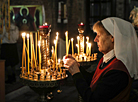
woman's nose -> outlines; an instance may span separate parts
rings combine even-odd
[[[95,42],[99,41],[97,39],[97,37],[95,37],[94,42]]]

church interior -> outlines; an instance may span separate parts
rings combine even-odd
[[[94,23],[105,18],[110,17],[117,17],[129,21],[134,27],[138,35],[138,0],[22,0],[0,0],[0,33],[4,32],[3,31],[3,16],[5,13],[5,23],[7,32],[10,28],[11,22],[15,23],[19,30],[17,42],[17,53],[19,61],[15,66],[15,80],[13,83],[10,79],[10,82],[6,82],[7,78],[6,74],[9,67],[5,66],[5,60],[2,59],[2,39],[1,37],[0,50],[0,102],[64,102],[83,102],[83,101],[77,90],[75,86],[71,75],[68,70],[63,67],[63,56],[66,55],[71,54],[80,64],[86,68],[86,70],[91,72],[95,70],[97,65],[99,61],[103,55],[98,49],[97,44],[93,41],[96,35],[92,29]],[[138,80],[134,80],[132,87],[133,91],[131,94],[132,99],[131,102],[138,102]],[[10,40],[13,38],[8,35]],[[41,43],[41,52],[40,49],[40,41]],[[28,35],[30,39],[28,37],[24,37]],[[43,49],[47,49],[44,52]]]

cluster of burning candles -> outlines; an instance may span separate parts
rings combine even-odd
[[[47,59],[48,64],[47,66],[49,67],[42,68],[42,51],[43,49],[41,47],[41,39],[42,41],[40,34],[39,36],[39,32],[36,32],[35,35],[35,44],[34,42],[33,33],[27,34],[24,32],[23,34],[22,32],[23,43],[22,60],[22,72],[21,77],[27,79],[36,81],[39,80],[43,81],[52,80],[57,80],[61,79],[66,78],[66,69],[62,68],[63,64],[63,63],[59,58],[57,62],[57,46],[58,38],[58,34],[57,32],[56,40],[54,40],[55,47],[55,51],[53,45],[52,47],[52,57],[49,59]],[[26,35],[27,37],[27,47],[26,44]],[[47,50],[49,50],[49,47],[47,47]],[[40,58],[37,58],[37,54],[38,56]],[[30,53],[29,50],[29,49],[31,49]],[[38,41],[37,39],[38,37]],[[38,48],[38,52],[37,50]],[[31,56],[30,54],[31,52]]]
[[[74,53],[74,48],[73,44],[74,46],[73,41],[75,39],[71,38],[72,39],[68,40],[68,32],[65,32],[66,40],[66,55],[70,54],[69,53],[70,42],[71,40],[72,55],[78,62],[93,61],[97,59],[97,53],[95,53],[91,54],[92,50],[91,52],[92,45],[89,41],[89,37],[86,37],[86,51],[84,51],[85,49],[84,45],[85,47],[85,41],[84,43],[85,37],[83,36],[82,38],[84,39],[80,40],[80,36],[77,36],[77,44],[76,45],[77,49],[77,53]]]

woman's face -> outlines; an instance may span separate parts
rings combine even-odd
[[[98,50],[104,54],[108,53],[110,51],[114,48],[114,40],[113,36],[112,36],[108,34],[107,33],[107,32],[103,30],[101,31],[95,31],[97,34],[94,40],[94,42],[97,42],[98,48]]]

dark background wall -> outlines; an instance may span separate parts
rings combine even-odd
[[[56,32],[59,32],[60,35],[59,35],[64,41],[65,39],[65,31],[68,31],[69,33],[69,38],[73,38],[72,37],[75,39],[78,34],[78,27],[77,25],[81,22],[83,22],[85,24],[85,28],[84,35],[86,36],[90,36],[90,41],[91,39],[92,43],[95,36],[95,35],[90,28],[90,19],[89,21],[90,13],[90,1],[103,1],[101,0],[10,0],[10,5],[43,5],[45,10],[45,21],[52,26],[51,29],[51,43],[53,43],[53,39],[55,38]],[[112,9],[111,13],[113,17],[114,16],[119,17],[124,19],[129,20],[129,15],[131,10],[132,10],[135,4],[137,7],[137,3],[138,4],[136,0],[112,0],[112,6],[111,4]],[[67,15],[68,23],[63,23],[63,21],[60,23],[57,22],[58,16],[58,2],[59,2],[62,1],[67,4]],[[93,48],[94,46],[93,52],[97,49],[95,44],[94,42]],[[102,0],[105,1],[107,0]]]

